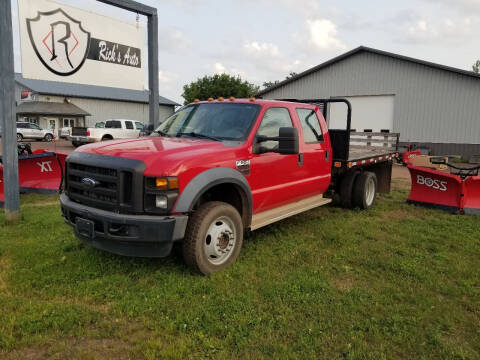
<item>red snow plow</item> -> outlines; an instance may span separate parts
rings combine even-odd
[[[410,203],[427,207],[435,208],[458,214],[480,214],[480,177],[478,174],[480,166],[470,167],[460,167],[446,162],[444,158],[430,158],[431,164],[446,165],[451,171],[447,172],[411,165],[407,165],[411,175],[411,191],[407,202]]]
[[[58,192],[63,187],[63,182],[66,154],[51,152],[41,149],[36,150],[32,152],[30,144],[18,144],[18,165],[20,193],[41,193],[46,194]],[[0,165],[0,206],[3,206],[4,198],[3,165]]]

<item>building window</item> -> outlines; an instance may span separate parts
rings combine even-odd
[[[38,125],[39,123],[39,121],[37,117],[22,117],[24,118],[19,118],[18,117],[17,122],[26,122],[33,123]]]

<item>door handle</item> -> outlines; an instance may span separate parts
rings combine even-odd
[[[299,166],[303,166],[303,154],[299,154],[298,157],[298,162]]]
[[[330,154],[328,150],[326,151],[325,152],[325,161],[329,161],[329,155],[330,157],[329,153]]]

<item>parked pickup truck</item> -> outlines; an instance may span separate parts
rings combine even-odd
[[[76,148],[77,147],[84,144],[109,140],[118,140],[138,138],[140,135],[140,131],[143,129],[144,125],[140,122],[132,120],[116,119],[111,119],[106,121],[104,127],[87,128],[83,127],[74,127],[71,134],[68,138]]]
[[[273,101],[232,98],[206,102],[196,102],[181,108],[158,127],[151,136],[139,139],[86,145],[76,150],[67,158],[65,191],[61,196],[62,216],[73,228],[77,237],[97,248],[121,255],[143,257],[164,257],[169,255],[175,242],[181,242],[186,263],[203,274],[210,274],[230,266],[239,255],[245,231],[258,229],[288,217],[334,201],[346,207],[369,208],[374,205],[377,192],[389,193],[393,158],[397,156],[398,134],[351,132],[351,107],[349,101],[340,99],[295,101]],[[348,109],[346,128],[328,130],[324,116],[330,102],[344,102]]]

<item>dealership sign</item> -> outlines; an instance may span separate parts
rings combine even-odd
[[[50,0],[19,0],[19,18],[21,39],[22,61],[22,72],[24,78],[58,81],[142,90],[145,88],[145,77],[142,65],[142,45],[144,41],[143,30],[137,26],[94,13],[69,6]]]

